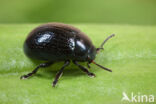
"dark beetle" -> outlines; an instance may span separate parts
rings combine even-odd
[[[89,64],[92,63],[93,63],[102,68],[111,72],[111,70],[102,66],[98,64],[93,61],[94,60],[96,55],[99,50],[103,49],[103,46],[106,41],[113,36],[114,36],[114,34],[110,36],[102,43],[100,48],[95,48],[90,39],[82,32],[78,29],[69,25],[64,24],[60,23],[49,23],[40,26],[34,29],[28,36],[24,44],[24,51],[27,56],[33,59],[43,60],[47,62],[45,63],[43,63],[38,66],[30,73],[29,73],[26,75],[21,76],[21,79],[24,79],[29,77],[36,73],[39,68],[41,67],[45,67],[49,66],[55,62],[60,61],[65,61],[65,63],[63,66],[56,75],[55,79],[53,82],[53,86],[55,86],[59,78],[63,72],[64,68],[69,65],[71,59],[75,65],[76,65],[83,71],[89,75],[91,77],[95,77],[95,74],[92,73],[88,71],[89,70],[77,63],[80,62],[86,62],[88,63],[88,67],[90,68]]]

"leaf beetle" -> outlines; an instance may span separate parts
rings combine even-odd
[[[99,48],[95,48],[90,39],[82,32],[78,29],[70,25],[65,24],[61,23],[48,23],[39,26],[30,32],[27,38],[24,43],[24,53],[30,58],[34,59],[41,60],[45,61],[45,63],[42,63],[36,67],[33,71],[27,74],[20,77],[20,79],[24,79],[28,78],[33,75],[37,72],[39,68],[42,68],[47,67],[53,64],[55,62],[62,61],[66,62],[64,64],[58,72],[52,84],[53,87],[56,87],[55,86],[58,81],[58,80],[63,73],[64,68],[69,65],[71,61],[90,77],[95,77],[95,74],[90,72],[89,71],[88,69],[78,63],[79,62],[87,62],[88,68],[90,68],[89,64],[92,63],[108,71],[112,72],[111,70],[100,65],[95,62],[94,61],[95,58],[97,53],[102,49],[103,49],[103,46],[106,42],[108,40],[115,35],[113,34],[106,38]]]

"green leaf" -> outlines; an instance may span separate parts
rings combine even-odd
[[[60,69],[64,62],[57,63],[48,68],[40,69],[38,73],[32,77],[28,79],[24,80],[20,80],[20,76],[27,73],[31,71],[40,63],[39,61],[35,62],[32,61],[25,56],[23,52],[23,44],[27,34],[35,27],[39,24],[14,24],[10,25],[4,24],[6,25],[0,25],[0,104],[65,104],[103,104],[118,103],[122,103],[122,93],[125,92],[130,95],[131,91],[138,95],[138,92],[143,95],[156,95],[156,85],[155,81],[156,77],[156,40],[156,26],[146,26],[124,25],[116,25],[94,24],[72,24],[79,28],[91,38],[93,42],[96,47],[100,46],[104,39],[111,34],[116,34],[116,36],[109,40],[104,46],[104,50],[100,52],[97,56],[95,61],[101,65],[112,69],[114,71],[112,73],[105,71],[94,65],[91,65],[90,71],[96,74],[96,78],[90,78],[78,68],[72,64],[67,68],[65,70],[63,75],[60,79],[57,86],[54,88],[52,88],[52,82],[54,79],[56,72]],[[86,65],[85,62],[81,64]]]

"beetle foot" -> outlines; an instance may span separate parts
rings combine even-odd
[[[97,76],[93,73],[89,73],[88,76],[92,78],[96,77]]]
[[[22,79],[26,79],[30,76],[26,75],[23,75],[19,78]]]

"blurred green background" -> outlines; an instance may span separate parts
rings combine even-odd
[[[156,25],[156,1],[154,0],[0,0],[0,23],[36,23],[51,22],[58,21],[56,22],[75,23],[98,23],[123,24],[127,24],[148,25]]]

